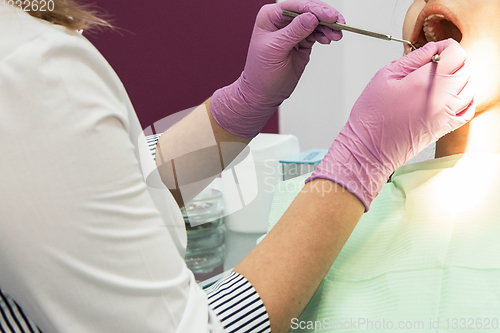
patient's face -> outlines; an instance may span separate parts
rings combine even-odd
[[[472,66],[474,74],[473,80],[478,92],[476,99],[479,112],[492,107],[492,103],[500,106],[500,0],[415,0],[407,12],[403,28],[403,38],[410,41],[419,48],[429,41],[437,41],[452,38],[460,42],[467,53],[467,62]],[[411,51],[407,47],[406,52]]]

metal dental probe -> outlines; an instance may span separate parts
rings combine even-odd
[[[410,46],[412,51],[416,50],[416,47],[410,42],[402,39],[394,38],[393,36],[385,34],[374,32],[368,30],[357,28],[340,23],[328,23],[320,20],[319,24],[322,25],[339,30],[344,30],[363,35],[389,41],[395,41],[403,43]],[[295,12],[286,10],[282,10],[282,14],[286,16],[293,17],[300,15],[300,13]]]

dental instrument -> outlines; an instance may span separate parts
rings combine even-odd
[[[357,28],[340,23],[328,23],[320,20],[319,24],[332,28],[340,30],[344,30],[363,35],[389,41],[395,41],[403,43],[410,46],[412,51],[416,50],[416,47],[410,42],[406,40],[395,38],[393,36],[385,34],[375,32],[363,29]],[[296,12],[285,10],[283,10],[282,13],[283,15],[291,17],[296,17],[301,14]]]

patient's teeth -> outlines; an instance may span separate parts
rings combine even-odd
[[[434,27],[437,22],[447,18],[443,15],[439,14],[432,14],[425,19],[423,26],[423,30],[426,40],[430,42],[436,42],[437,40],[436,31],[435,33]]]
[[[434,28],[429,26],[424,26],[424,28],[423,29],[426,40],[430,42],[433,41],[433,42],[437,41],[436,33],[434,32]]]
[[[436,18],[443,19],[445,19],[445,16],[440,14],[433,14],[429,16],[425,19],[425,21],[429,21]]]

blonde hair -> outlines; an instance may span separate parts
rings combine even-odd
[[[96,10],[92,9],[90,5],[86,5],[80,4],[73,0],[49,0],[54,4],[45,11],[35,10],[27,11],[31,16],[48,21],[52,23],[66,27],[73,30],[92,30],[96,28],[105,27],[111,28],[112,26],[107,20],[100,18],[101,14],[98,14]],[[46,0],[47,4],[50,1]]]

